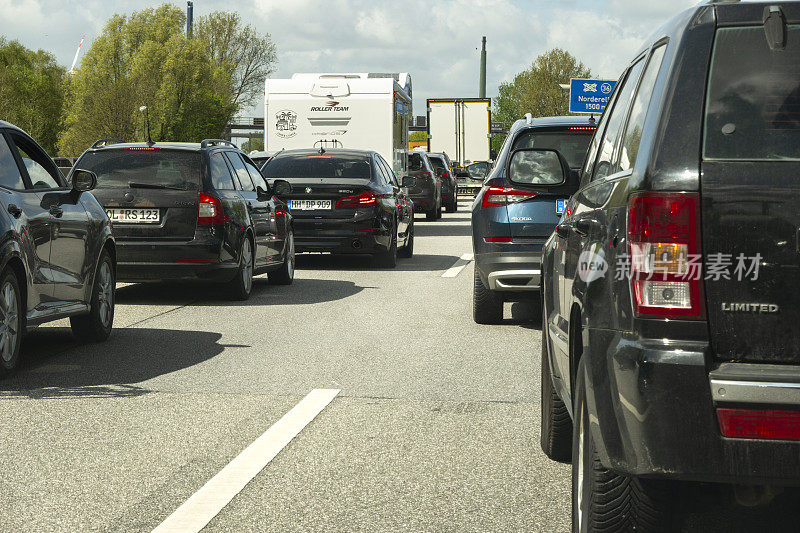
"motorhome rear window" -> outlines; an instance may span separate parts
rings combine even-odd
[[[751,161],[800,160],[800,25],[790,25],[787,29],[787,44],[785,50],[770,50],[763,26],[727,28],[717,29],[707,91],[705,126],[704,159],[709,160],[746,160]]]
[[[318,178],[338,178],[371,179],[371,171],[370,158],[366,156],[339,156],[328,154],[328,157],[311,156],[307,155],[275,157],[261,170],[267,179]]]
[[[119,150],[104,150],[85,153],[74,167],[89,170],[97,174],[98,188],[126,188],[132,183],[194,189],[199,187],[201,172],[201,155],[197,152],[161,150],[151,151],[136,151],[123,149]]]

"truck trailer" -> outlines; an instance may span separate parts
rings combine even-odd
[[[436,98],[427,100],[427,152],[445,152],[455,165],[464,167],[473,162],[490,160],[491,138],[491,98]]]
[[[267,79],[265,83],[265,150],[275,153],[284,149],[314,148],[319,149],[337,148],[374,150],[393,165],[394,170],[400,177],[407,171],[408,129],[412,114],[412,89],[411,76],[407,73],[297,73],[288,79]]]

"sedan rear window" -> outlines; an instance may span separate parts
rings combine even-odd
[[[292,156],[276,157],[270,160],[262,169],[262,174],[268,179],[317,178],[336,178],[371,179],[372,174],[369,157],[363,156],[307,155],[301,156]]]
[[[162,150],[150,151],[132,151],[125,149],[118,150],[87,152],[73,167],[93,171],[97,176],[99,188],[124,188],[142,186],[165,187],[183,189],[198,189],[201,175],[201,155],[195,152]]]
[[[800,160],[800,25],[790,25],[787,29],[787,45],[785,50],[770,50],[763,26],[718,29],[716,35],[707,92],[704,156],[708,160],[745,160],[756,161],[779,160]]]
[[[584,133],[580,133],[536,131],[529,131],[521,134],[515,141],[512,149],[533,148],[554,149],[560,152],[567,161],[571,168],[577,168],[582,166],[586,155],[591,138],[591,134]]]

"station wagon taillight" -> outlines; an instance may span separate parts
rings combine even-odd
[[[628,203],[628,237],[630,257],[630,275],[634,306],[637,316],[648,318],[671,318],[700,319],[704,318],[701,289],[702,269],[698,248],[699,244],[699,196],[695,193],[646,193],[634,195]]]
[[[216,197],[200,191],[198,201],[198,213],[197,224],[198,226],[209,225],[220,225],[224,223],[223,211],[221,201]]]
[[[537,196],[537,192],[525,191],[492,185],[487,187],[482,199],[481,208],[494,207],[517,203]]]
[[[372,191],[365,191],[357,195],[342,197],[336,203],[336,208],[353,208],[373,206],[377,204],[378,198]]]
[[[800,412],[796,411],[774,410],[758,410],[723,408],[718,408],[717,413],[721,432],[724,437],[735,438],[769,440],[800,440]]]

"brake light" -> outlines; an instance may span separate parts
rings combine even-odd
[[[132,151],[156,151],[160,150],[160,147],[144,146],[138,146],[134,147],[128,147],[127,150]]]
[[[634,306],[637,316],[668,318],[704,319],[701,289],[701,266],[698,260],[699,224],[699,196],[695,193],[645,193],[631,197],[628,207],[628,238],[630,255],[631,281]]]
[[[336,204],[336,208],[353,208],[373,206],[377,204],[378,196],[370,191],[365,191],[357,195],[343,197],[338,200]]]
[[[199,194],[198,213],[197,226],[212,225],[220,225],[224,223],[223,211],[221,202],[217,197],[201,192]]]
[[[584,131],[589,132],[589,131],[593,132],[597,130],[597,126],[570,126],[569,129],[571,131]]]
[[[501,206],[516,203],[535,197],[539,193],[528,191],[524,191],[511,188],[506,188],[494,185],[487,187],[482,199],[481,206],[483,208]]]
[[[777,440],[800,440],[800,412],[794,411],[760,410],[753,410],[718,408],[717,412],[722,436],[733,438]]]

